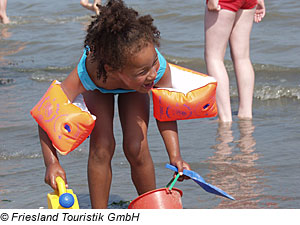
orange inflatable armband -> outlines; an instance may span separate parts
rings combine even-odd
[[[64,156],[79,146],[91,133],[94,127],[96,117],[89,113],[83,99],[82,95],[77,96],[73,103],[70,102],[61,87],[59,81],[53,81],[50,87],[38,103],[33,108],[30,113],[40,126],[48,135],[51,140],[54,147]]]
[[[214,117],[217,115],[216,96],[215,98],[217,82],[213,77],[191,70],[171,64],[169,64],[171,70],[172,88],[152,88],[153,107],[154,117],[160,121],[166,121],[183,120],[210,117]]]

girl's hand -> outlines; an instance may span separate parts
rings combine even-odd
[[[180,157],[181,158],[172,159],[170,162],[170,164],[177,167],[178,171],[178,172],[181,176],[178,179],[178,181],[184,181],[182,180],[190,179],[190,178],[184,175],[183,174],[183,169],[191,170],[191,169],[188,163],[187,163]],[[174,178],[175,178],[177,173],[174,173]]]
[[[208,0],[207,5],[208,10],[211,11],[219,11],[221,10],[221,6],[219,4],[219,0]]]
[[[53,163],[49,165],[48,165],[46,169],[45,178],[45,183],[46,183],[51,186],[54,190],[57,190],[56,177],[60,176],[65,181],[66,187],[66,188],[68,187],[66,177],[65,171],[64,170],[59,163]]]

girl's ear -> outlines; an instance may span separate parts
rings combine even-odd
[[[104,68],[106,72],[107,76],[113,75],[114,73],[114,77],[116,75],[120,76],[120,71],[117,70],[112,68],[112,67],[107,64],[106,65],[105,63]]]
[[[111,73],[112,71],[113,73],[113,68],[106,64],[105,63],[104,68],[107,74]]]

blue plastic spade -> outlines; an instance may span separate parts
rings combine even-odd
[[[234,198],[222,190],[208,183],[197,173],[193,171],[184,169],[183,172],[183,174],[189,177],[202,187],[204,190],[210,193],[225,197],[232,200],[236,200]],[[178,172],[178,170],[175,166],[168,164],[166,164],[166,168],[170,169],[176,172]]]

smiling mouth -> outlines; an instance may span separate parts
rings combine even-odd
[[[154,82],[152,82],[148,84],[143,84],[143,87],[147,89],[151,89],[154,85]]]

